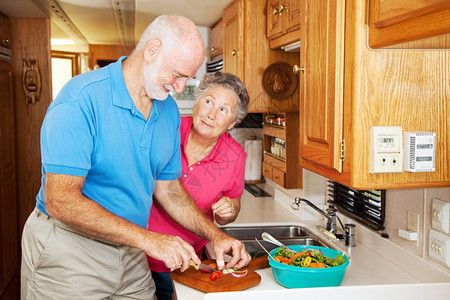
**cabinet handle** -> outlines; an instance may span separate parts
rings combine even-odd
[[[303,75],[305,71],[305,69],[302,65],[301,67],[297,65],[294,65],[293,68],[293,72],[296,74],[298,74],[298,72],[301,72]]]
[[[9,39],[3,39],[2,42],[4,44],[9,44]]]
[[[211,47],[210,52],[215,52],[216,50],[216,48],[215,47]]]
[[[279,13],[280,13],[276,7],[273,7],[273,14],[274,16],[278,14]]]
[[[239,52],[234,49],[232,51],[232,56],[240,55],[239,54]]]
[[[279,11],[280,15],[284,9],[285,12],[288,12],[288,6],[286,5],[281,4],[278,11]]]

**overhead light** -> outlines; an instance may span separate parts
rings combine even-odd
[[[282,47],[280,48],[286,51],[284,52],[299,52],[300,50],[300,41],[299,41],[292,43],[288,45]]]
[[[135,26],[135,0],[111,0],[116,22],[117,27],[119,34],[120,40],[122,45],[127,46],[135,46],[134,30]]]
[[[52,22],[53,22],[62,30],[68,35],[75,41],[79,44],[86,45],[84,44],[89,44],[87,40],[84,36],[72,22],[70,19],[58,4],[55,0],[31,0],[34,4],[42,10],[46,15],[50,17]]]

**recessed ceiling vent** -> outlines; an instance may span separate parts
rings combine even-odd
[[[112,0],[112,5],[118,30],[121,43],[124,46],[135,46],[134,32],[135,24],[135,0]]]
[[[80,44],[85,44],[85,45],[89,44],[86,38],[78,29],[72,22],[66,14],[61,8],[55,0],[31,0],[35,5],[43,11],[46,15],[50,17],[52,22],[53,22],[76,42]]]

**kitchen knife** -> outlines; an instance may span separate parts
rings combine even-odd
[[[212,272],[216,271],[216,269],[208,265],[202,263],[200,264],[195,264],[191,259],[190,264],[190,265],[194,267],[195,269],[203,271],[208,273],[212,273]]]

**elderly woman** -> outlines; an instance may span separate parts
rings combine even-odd
[[[245,183],[244,177],[246,154],[241,145],[233,139],[227,131],[243,120],[247,113],[249,100],[247,91],[240,79],[232,74],[218,72],[205,77],[197,88],[197,96],[193,111],[193,117],[182,117],[180,126],[181,144],[182,175],[180,181],[204,214],[222,226],[235,220],[240,210],[240,198],[243,192]],[[192,245],[200,258],[207,241],[183,228],[170,218],[158,204],[154,203],[150,214],[148,230],[178,236]],[[159,300],[166,299],[172,299],[173,288],[169,275],[170,270],[160,261],[148,257],[149,264],[157,289],[156,294]]]

